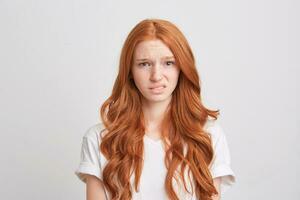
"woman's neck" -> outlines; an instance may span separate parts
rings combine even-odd
[[[157,132],[155,133],[160,132],[161,128],[162,127],[160,127],[166,111],[170,102],[170,99],[167,100],[159,102],[143,102],[143,108],[142,106],[143,114],[145,119],[145,123],[146,133]]]

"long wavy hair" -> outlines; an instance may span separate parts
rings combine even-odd
[[[142,99],[141,94],[132,79],[131,68],[133,64],[133,57],[135,48],[139,42],[147,40],[158,39],[168,46],[174,55],[175,61],[180,68],[180,72],[177,85],[172,94],[172,99],[164,116],[161,127],[162,141],[166,148],[165,161],[167,172],[165,179],[165,189],[167,194],[170,199],[175,200],[179,199],[173,187],[172,182],[173,177],[177,180],[176,174],[180,166],[180,176],[184,184],[185,190],[190,193],[186,187],[186,181],[184,177],[184,170],[188,165],[188,173],[192,172],[193,182],[197,198],[203,200],[211,200],[213,194],[218,194],[213,182],[209,169],[213,156],[212,142],[209,133],[204,130],[204,126],[210,115],[216,120],[220,110],[210,110],[204,107],[201,100],[201,91],[199,78],[195,64],[195,60],[191,49],[186,39],[181,31],[172,23],[166,20],[158,19],[145,19],[137,24],[131,31],[127,37],[123,46],[119,62],[119,71],[113,87],[111,96],[102,104],[100,111],[101,118],[107,132],[102,139],[100,146],[100,150],[104,155],[108,161],[103,170],[103,182],[105,187],[109,192],[113,200],[119,199],[124,200],[132,199],[132,190],[130,178],[134,172],[134,188],[137,192],[143,165],[143,156],[144,148],[143,139],[145,132],[145,127],[144,116],[142,110]],[[188,151],[183,150],[185,145]]]

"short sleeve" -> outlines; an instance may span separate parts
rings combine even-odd
[[[231,160],[230,153],[228,145],[224,131],[220,125],[217,121],[212,121],[211,123],[210,121],[207,130],[211,135],[214,152],[213,160],[212,161],[210,167],[210,171],[212,175],[213,178],[220,177],[221,177],[221,182],[220,189],[222,194],[226,192],[235,182],[236,180],[235,175],[231,167]]]
[[[97,126],[92,126],[94,127],[89,128],[86,132],[82,139],[81,149],[80,154],[80,160],[79,165],[75,171],[75,173],[80,180],[86,183],[86,174],[93,175],[103,181],[102,177],[101,158],[99,150],[100,141],[99,132]]]

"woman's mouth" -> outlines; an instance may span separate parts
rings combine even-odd
[[[151,92],[155,94],[160,94],[164,92],[165,86],[160,86],[158,87],[150,88]]]

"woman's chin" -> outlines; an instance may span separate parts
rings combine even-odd
[[[144,99],[148,102],[153,102],[153,103],[157,102],[161,102],[168,101],[170,100],[170,96],[168,94],[168,96],[165,94],[160,94],[158,95],[150,95],[145,98]]]

